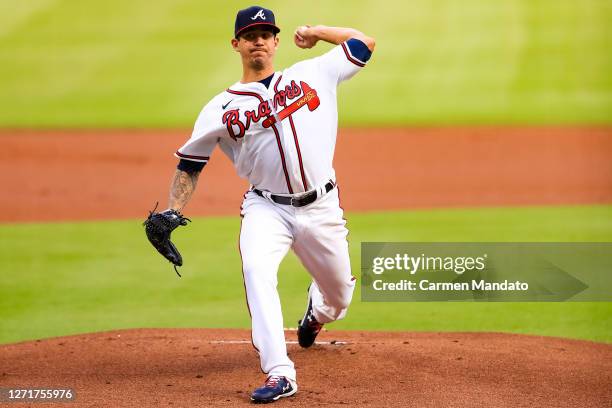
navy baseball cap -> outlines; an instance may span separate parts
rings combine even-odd
[[[235,37],[237,38],[240,34],[240,33],[249,28],[257,26],[268,26],[275,34],[281,31],[275,24],[275,18],[274,14],[271,10],[257,6],[251,6],[251,7],[244,9],[238,11],[235,23]]]

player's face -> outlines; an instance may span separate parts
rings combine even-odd
[[[261,70],[272,64],[279,40],[271,31],[263,29],[254,29],[240,35],[239,39],[232,39],[232,45],[235,50],[241,54],[243,63],[253,70]]]

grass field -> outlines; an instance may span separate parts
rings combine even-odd
[[[146,241],[140,220],[134,221],[0,225],[0,256],[3,272],[0,276],[0,343],[117,328],[152,327],[249,327],[250,323],[245,303],[237,241],[239,222],[238,217],[198,218],[190,226],[177,232],[175,238],[184,255],[186,265],[182,269],[183,279],[177,278],[170,265],[161,258]],[[561,207],[414,211],[362,214],[348,214],[354,274],[359,277],[359,244],[365,241],[612,241],[612,206]],[[361,303],[358,290],[348,318],[329,327],[338,329],[428,331],[499,331],[559,336],[612,342],[612,303]],[[284,307],[285,326],[293,328],[303,312],[308,276],[292,254],[281,266],[279,286]]]
[[[313,1],[298,13],[294,2],[268,1],[265,5],[274,9],[282,29],[278,68],[329,49],[325,44],[311,51],[300,51],[290,43],[295,25],[318,23],[357,27],[377,38],[377,49],[370,66],[357,79],[341,86],[341,125],[382,125],[448,123],[472,124],[493,123],[610,123],[612,119],[612,67],[611,2],[604,0],[510,0],[502,2],[486,0],[441,0],[387,1],[382,8],[380,1]],[[119,1],[32,0],[19,2],[0,0],[0,127],[190,127],[205,101],[240,78],[240,61],[229,45],[236,10],[247,3],[193,0]]]

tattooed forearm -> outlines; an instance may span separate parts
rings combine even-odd
[[[180,211],[183,209],[190,199],[196,187],[200,172],[195,171],[190,173],[177,169],[171,184],[169,196],[169,204],[168,208]]]

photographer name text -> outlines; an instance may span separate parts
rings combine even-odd
[[[385,282],[382,280],[374,280],[372,284],[373,289],[377,291],[471,291],[525,291],[529,289],[529,283],[518,281],[510,281],[506,280],[499,282],[490,282],[483,280],[471,280],[471,282],[434,282],[424,279],[418,281],[406,280],[401,280],[397,282]]]

